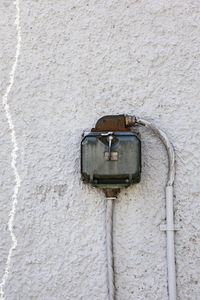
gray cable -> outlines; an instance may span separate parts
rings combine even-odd
[[[175,257],[175,252],[174,233],[175,229],[174,222],[173,199],[173,187],[175,175],[175,154],[174,149],[167,136],[163,131],[159,129],[149,122],[145,120],[133,117],[131,121],[135,119],[135,123],[142,125],[153,131],[161,140],[165,146],[168,156],[168,180],[166,186],[166,221],[167,243],[167,259],[168,281],[168,288],[169,300],[176,300],[176,280]]]
[[[166,150],[167,150],[169,167],[168,168],[168,179],[167,186],[172,186],[174,182],[175,174],[175,156],[174,149],[167,136],[162,130],[158,128],[154,125],[148,121],[138,118],[136,120],[136,124],[139,124],[144,126],[153,131],[162,141],[165,146]]]
[[[108,296],[108,300],[114,300],[115,298],[115,294],[114,275],[114,268],[113,249],[113,211],[114,203],[113,203],[116,198],[117,197],[107,197],[106,200],[107,200],[106,211],[106,246],[107,266],[107,280]]]
[[[166,216],[167,222],[166,226],[167,236],[167,256],[168,278],[168,282],[169,300],[176,300],[176,280],[175,261],[174,238],[174,231],[173,208],[173,187],[175,175],[175,155],[173,147],[165,133],[154,125],[147,121],[139,118],[137,120],[135,116],[130,116],[126,115],[126,125],[131,127],[137,124],[144,126],[147,128],[152,130],[161,140],[165,146],[168,156],[168,178],[166,186]],[[114,270],[113,257],[113,202],[117,197],[107,197],[106,218],[106,243],[107,265],[107,274],[108,296],[108,300],[115,300]]]

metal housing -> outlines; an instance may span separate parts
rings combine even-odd
[[[138,135],[130,131],[131,132],[113,132],[113,141],[110,160],[108,159],[109,151],[109,145],[105,136],[101,136],[106,132],[91,132],[83,138],[81,145],[81,168],[82,178],[84,182],[92,183],[94,186],[102,188],[117,188],[126,187],[133,183],[137,183],[140,181],[141,163],[141,143]]]
[[[101,188],[118,188],[127,187],[132,183],[137,183],[140,181],[141,165],[141,144],[139,134],[130,130],[130,129],[125,126],[125,115],[118,115],[116,116],[106,116],[98,120],[96,127],[91,130],[88,134],[83,137],[81,144],[81,168],[82,180],[95,186]]]

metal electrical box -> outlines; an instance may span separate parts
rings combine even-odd
[[[82,180],[95,186],[101,188],[120,188],[129,186],[132,183],[137,183],[140,181],[141,163],[141,144],[139,134],[130,130],[130,128],[125,128],[124,115],[120,115],[118,116],[105,116],[98,121],[95,128],[85,135],[83,137],[81,144],[81,168]]]

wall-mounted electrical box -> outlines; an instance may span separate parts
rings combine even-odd
[[[105,116],[98,120],[95,127],[88,133],[84,135],[81,144],[81,172],[83,181],[100,188],[120,188],[129,186],[132,183],[137,183],[140,181],[141,163],[141,144],[139,134],[133,131],[129,128],[125,126],[125,115],[118,115],[116,116]]]

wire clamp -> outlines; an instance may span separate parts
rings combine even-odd
[[[174,226],[168,226],[165,224],[160,224],[160,231],[179,231],[180,230],[180,226],[177,224],[172,225]]]

